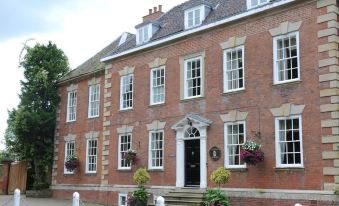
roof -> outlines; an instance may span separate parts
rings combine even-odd
[[[161,16],[156,20],[160,26],[159,30],[153,35],[149,42],[140,45],[136,45],[136,38],[132,39],[123,47],[116,48],[110,51],[103,59],[103,61],[109,60],[109,57],[116,55],[129,50],[144,46],[153,42],[185,32],[187,29],[185,30],[184,16],[185,10],[197,6],[204,4],[210,6],[212,10],[199,27],[210,24],[247,12],[247,0],[190,0],[172,8]],[[278,2],[284,0],[271,0],[270,3],[263,5],[262,7]],[[255,9],[260,8],[256,7]],[[143,25],[139,24],[138,26]],[[191,29],[198,28],[196,27]]]
[[[105,66],[105,64],[99,60],[101,59],[101,58],[111,51],[114,50],[119,47],[119,44],[121,38],[123,38],[123,34],[107,46],[92,57],[73,70],[72,70],[63,77],[58,83],[62,83],[75,79],[104,70]],[[121,44],[120,46],[125,46],[123,45],[131,39],[135,38],[133,34],[127,33],[127,37],[125,43]]]

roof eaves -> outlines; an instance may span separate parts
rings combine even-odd
[[[189,30],[174,34],[164,38],[150,42],[147,44],[134,48],[115,54],[102,58],[101,61],[104,62],[127,55],[132,53],[137,52],[157,46],[183,37],[215,27],[228,23],[247,17],[251,16],[255,14],[263,12],[280,6],[286,4],[297,1],[298,0],[282,0],[277,2],[273,2],[264,6],[249,10],[245,12],[214,22],[205,25]]]

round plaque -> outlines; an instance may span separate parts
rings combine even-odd
[[[221,155],[221,152],[219,148],[215,146],[213,147],[209,150],[210,157],[215,161],[219,160]]]

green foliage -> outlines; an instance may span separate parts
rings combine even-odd
[[[142,201],[140,202],[147,203],[148,196],[148,192],[146,190],[143,186],[140,186],[139,188],[132,193],[132,199]]]
[[[333,191],[335,195],[339,195],[339,188],[337,187],[336,186],[333,190]]]
[[[7,150],[3,150],[5,151],[0,151],[0,163],[4,161],[14,161],[15,157]]]
[[[146,169],[144,168],[140,168],[134,173],[133,177],[133,181],[140,186],[144,185],[150,180],[150,176]]]
[[[54,131],[56,119],[56,112],[59,101],[57,90],[57,81],[69,70],[67,58],[62,50],[58,49],[55,44],[49,42],[47,45],[37,44],[33,47],[26,47],[26,54],[19,65],[24,69],[24,81],[21,81],[21,86],[20,103],[17,109],[9,110],[9,117],[7,121],[8,127],[5,134],[6,145],[9,151],[17,156],[19,160],[24,159],[30,162],[34,170],[34,180],[33,187],[39,190],[48,185],[48,174],[51,169],[53,157],[53,151]]]
[[[228,183],[229,179],[231,174],[229,170],[228,170],[223,167],[219,167],[218,169],[212,172],[211,177],[211,181],[214,183],[219,185],[219,188],[221,184],[225,184]]]
[[[229,204],[229,200],[227,196],[219,189],[208,189],[205,197],[206,201],[205,200],[205,205],[210,206],[228,206]]]

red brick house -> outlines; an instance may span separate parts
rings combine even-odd
[[[136,167],[146,167],[152,176],[147,188],[155,197],[180,188],[194,188],[202,190],[214,186],[209,179],[211,172],[222,165],[232,171],[231,181],[222,189],[231,197],[231,205],[293,205],[298,202],[304,205],[339,205],[339,199],[333,192],[339,185],[339,111],[338,20],[338,1],[332,0],[190,0],[163,13],[161,7],[153,9],[136,28],[136,35],[125,33],[105,49],[66,76],[60,83],[59,93],[61,97],[55,139],[55,156],[52,188],[56,197],[68,197],[71,191],[78,191],[83,199],[114,205],[125,205],[125,195],[136,187],[131,180]],[[240,161],[240,148],[245,141],[250,139],[260,143],[265,154],[264,161],[255,166],[249,166]],[[64,168],[65,156],[75,154],[80,158],[80,168],[73,173]],[[137,165],[131,165],[122,158],[128,149],[135,149],[140,159]],[[219,159],[213,159],[209,153],[213,147],[221,154]]]

